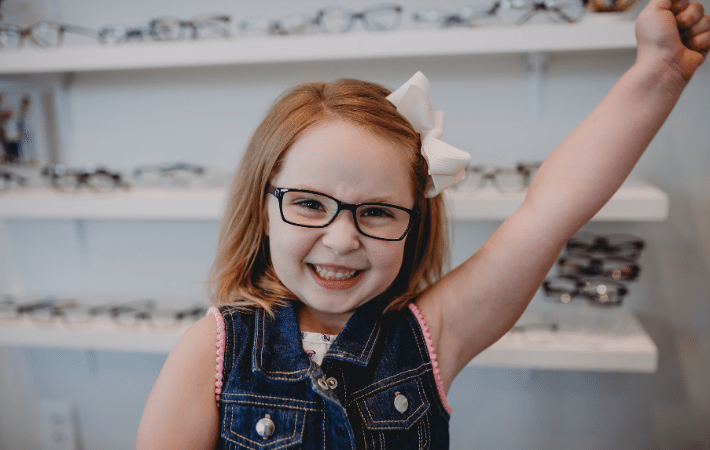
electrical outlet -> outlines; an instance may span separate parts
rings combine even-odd
[[[69,401],[42,401],[40,404],[40,419],[44,450],[77,450],[76,439],[76,431],[73,407]]]

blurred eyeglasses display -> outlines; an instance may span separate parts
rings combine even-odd
[[[498,0],[493,5],[492,9],[500,18],[501,24],[516,25],[522,25],[529,21],[539,13],[543,13],[548,20],[552,22],[573,23],[578,22],[587,10],[587,6],[588,0]]]
[[[87,188],[97,192],[106,192],[118,189],[126,189],[130,186],[122,180],[120,173],[116,172],[90,164],[80,168],[70,168],[63,164],[52,164],[43,169],[42,174],[49,182],[52,187],[62,192],[71,193],[76,192],[83,188]]]
[[[548,278],[544,281],[542,288],[548,298],[554,301],[567,304],[576,299],[583,299],[596,306],[609,307],[620,306],[624,298],[629,292],[624,282],[632,282],[637,280],[641,270],[637,260],[646,242],[635,236],[624,234],[600,235],[584,231],[580,231],[567,241],[564,252],[557,261],[557,276]]]
[[[6,167],[0,166],[0,192],[6,191],[27,186],[28,181],[25,177]]]
[[[144,165],[136,167],[132,174],[132,184],[138,187],[167,187],[186,188],[199,186],[201,179],[207,171],[203,166],[185,162],[176,162],[174,163],[169,163],[150,165]]]
[[[500,167],[493,165],[479,165],[469,166],[466,170],[466,178],[457,184],[456,188],[460,190],[477,190],[482,189],[489,185],[503,193],[516,192],[524,191],[528,187],[534,172],[539,165],[539,163],[519,163],[514,167]]]
[[[354,27],[357,22],[361,22],[364,28],[369,31],[386,31],[396,29],[400,24],[403,8],[395,4],[383,4],[369,7],[361,11],[356,11],[343,7],[335,6],[324,8],[318,11],[316,20],[321,30],[327,33],[344,33],[349,31]]]
[[[12,24],[0,24],[0,48],[19,49],[23,47],[26,41],[37,47],[44,48],[61,46],[64,41],[66,34],[71,34],[80,35],[92,38],[96,42],[99,37],[97,31],[83,27],[47,21],[42,21],[25,28]]]
[[[543,284],[543,289],[546,295],[561,303],[568,304],[575,300],[584,300],[596,306],[605,307],[615,307],[621,305],[624,297],[628,292],[626,286],[613,280],[603,279],[590,279],[573,276],[560,276],[546,279]]]
[[[92,42],[104,44],[117,44],[147,41],[172,41],[188,39],[195,40],[232,37],[233,18],[226,14],[202,14],[188,19],[168,15],[149,19],[137,25],[110,23],[93,29],[85,27],[42,20],[27,27],[6,23],[0,24],[0,49],[21,49],[27,41],[35,47],[45,48],[61,46],[68,35],[92,38]],[[629,8],[636,0],[496,0],[491,4],[479,6],[467,6],[453,12],[434,7],[415,9],[411,17],[415,24],[445,28],[511,24],[521,25],[530,21],[540,13],[552,22],[574,23],[580,20],[586,10],[603,11],[619,11]],[[327,34],[351,32],[359,23],[365,31],[378,32],[394,30],[400,28],[404,7],[398,4],[383,3],[356,10],[337,5],[323,7],[312,13],[289,14],[278,18],[262,16],[249,17],[236,21],[236,28],[242,36],[276,35],[281,36],[313,33],[319,31]]]
[[[415,23],[426,26],[437,26],[442,28],[459,27],[468,27],[494,25],[499,24],[499,17],[496,12],[492,7],[475,7],[467,6],[455,12],[449,12],[435,8],[431,8],[421,9],[414,12],[412,17]]]
[[[20,301],[11,296],[0,297],[0,326],[16,326],[25,322],[38,326],[81,327],[85,328],[95,325],[109,325],[118,330],[135,330],[140,329],[167,330],[189,325],[206,314],[208,306],[198,305],[187,307],[169,307],[159,304],[153,299],[118,302],[96,305],[73,298],[57,298],[51,297],[28,301]]]
[[[247,18],[239,22],[238,27],[241,35],[249,37],[271,35],[277,36],[298,35],[313,33],[318,30],[315,15],[301,14],[291,14],[275,20],[265,16],[260,16]]]

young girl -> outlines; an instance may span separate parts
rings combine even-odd
[[[235,449],[448,448],[449,407],[445,397],[455,377],[470,360],[509,330],[525,309],[566,242],[617,190],[674,106],[684,88],[710,50],[710,19],[699,4],[681,0],[652,0],[637,19],[638,60],[587,119],[546,160],[531,183],[523,204],[468,261],[444,275],[446,224],[441,191],[457,181],[468,160],[439,140],[444,116],[431,110],[426,79],[418,75],[392,94],[378,85],[354,80],[305,84],[290,90],[273,106],[253,137],[233,182],[213,270],[216,308],[187,331],[170,354],[148,399],[138,434],[138,448]]]

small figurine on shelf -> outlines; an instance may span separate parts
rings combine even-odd
[[[35,166],[38,162],[37,154],[36,150],[30,110],[31,98],[29,94],[25,94],[22,98],[17,121],[17,135],[19,151],[19,158],[31,166]]]
[[[13,115],[11,110],[2,110],[3,98],[0,93],[0,143],[2,146],[2,155],[0,155],[0,162],[5,162],[9,163],[14,162],[18,159],[19,154],[18,153],[17,143],[10,141],[6,129],[7,123],[11,120]]]

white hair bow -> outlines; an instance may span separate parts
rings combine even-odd
[[[465,170],[470,161],[470,155],[465,152],[439,140],[443,133],[445,117],[444,111],[434,111],[432,102],[429,98],[430,84],[428,80],[421,72],[418,72],[399,88],[386,97],[396,107],[397,111],[409,121],[421,137],[421,151],[428,164],[430,176],[426,192],[426,197],[434,197],[447,188],[461,181],[465,176]]]

